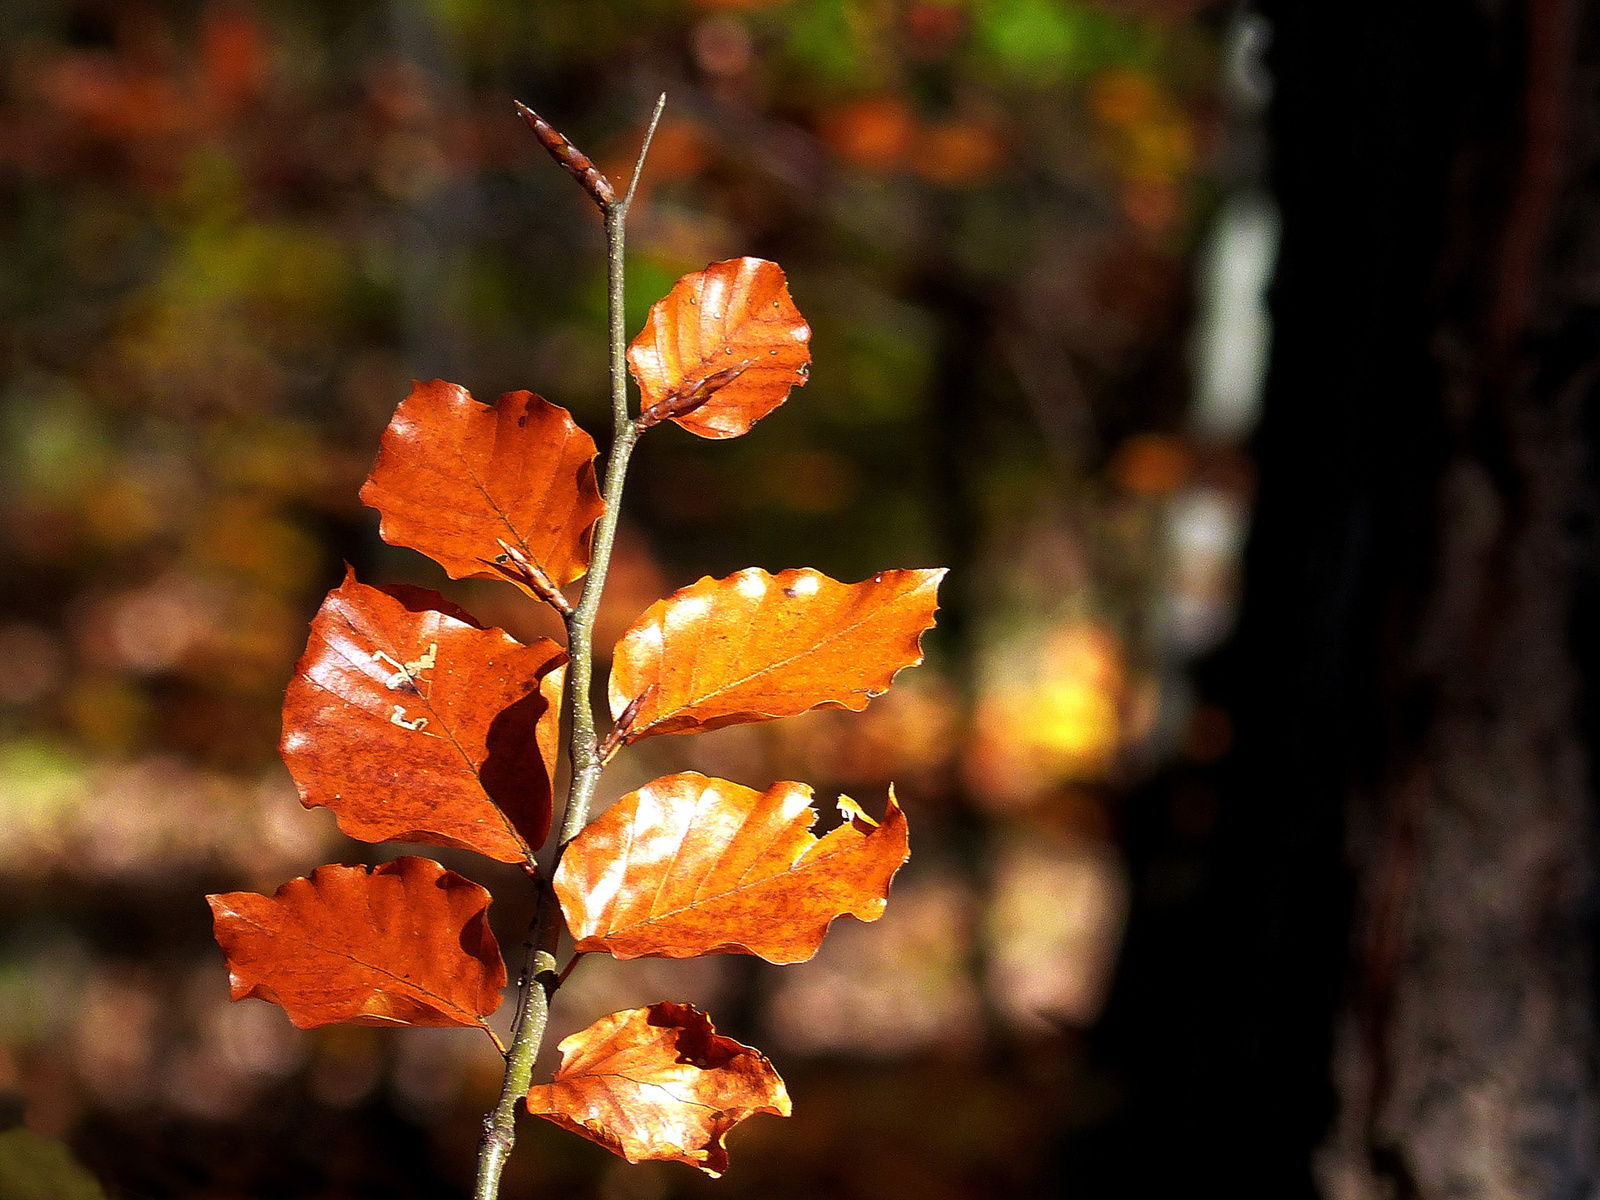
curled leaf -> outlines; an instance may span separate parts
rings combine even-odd
[[[784,1084],[767,1059],[756,1050],[717,1033],[709,1019],[692,1005],[665,1002],[609,1015],[559,1043],[563,1060],[551,1083],[532,1086],[526,1100],[527,1110],[604,1146],[632,1163],[652,1159],[685,1162],[716,1178],[728,1168],[725,1134],[746,1117],[761,1112],[788,1117],[791,1105]]]
[[[551,821],[551,787],[566,654],[547,638],[526,647],[499,629],[484,629],[436,594],[419,588],[375,588],[358,583],[350,572],[342,586],[329,594],[313,621],[306,651],[297,664],[285,697],[282,753],[306,807],[329,807],[345,834],[366,841],[400,840],[464,847],[509,863],[529,859],[548,834]]]
[[[483,405],[458,385],[437,380],[415,383],[382,436],[377,462],[361,491],[361,500],[381,513],[380,533],[386,542],[418,550],[437,561],[452,578],[481,577],[509,579],[537,598],[582,576],[587,570],[592,526],[605,507],[594,480],[595,443],[564,410],[525,390],[504,394],[495,406]]]
[[[627,358],[642,393],[642,425],[668,419],[703,437],[717,439],[740,436],[785,400],[792,387],[806,382],[810,329],[791,300],[782,269],[768,260],[746,257],[713,264],[679,279],[667,296],[653,305],[643,330],[629,347]]]
[[[795,715],[818,706],[862,711],[871,697],[884,693],[899,670],[921,662],[920,635],[933,625],[942,570],[888,570],[858,584],[843,584],[808,568],[773,575],[753,567],[718,581],[707,577],[652,606],[626,631],[615,650],[608,695],[614,720],[637,701],[628,741],[658,734],[692,732]]]
[[[207,896],[213,912],[215,935],[229,962],[232,999],[255,997],[282,1005],[296,1027],[307,1028],[336,1023],[379,1025],[472,1026],[497,1009],[508,976],[486,916],[491,895],[481,887],[428,859],[403,857],[369,871],[361,866],[327,865],[283,885],[270,897],[244,891]]]
[[[818,840],[809,830],[816,819],[809,786],[780,782],[763,792],[692,772],[663,777],[622,798],[591,823],[566,848],[553,882],[578,951],[604,951],[623,959],[650,956],[679,958],[714,953],[749,953],[779,964],[805,961],[815,954],[832,920],[845,913],[870,922],[882,915],[892,877],[909,856],[906,820],[891,791],[883,824],[875,823],[845,796],[838,801],[847,821]]]

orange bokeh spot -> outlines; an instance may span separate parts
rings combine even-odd
[[[1111,461],[1110,475],[1118,487],[1132,493],[1151,496],[1168,494],[1182,486],[1191,478],[1195,465],[1192,453],[1180,439],[1164,434],[1148,433],[1129,437],[1120,444]]]
[[[982,121],[956,120],[917,130],[910,164],[919,175],[934,182],[947,185],[971,184],[988,178],[1005,158],[1005,149],[997,130]]]
[[[1169,107],[1160,85],[1147,74],[1124,68],[1114,68],[1099,76],[1090,87],[1089,100],[1091,110],[1099,120],[1109,125],[1126,126],[1144,123],[1165,115]]]
[[[858,101],[836,110],[823,119],[821,134],[824,142],[836,155],[853,165],[868,170],[888,171],[902,165],[917,134],[915,118],[902,100],[889,96]]]

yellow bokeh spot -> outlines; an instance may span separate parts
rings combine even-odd
[[[977,790],[999,801],[1018,802],[1043,793],[1064,782],[1101,779],[1111,767],[1125,737],[1125,712],[1128,684],[1121,643],[1113,632],[1094,621],[1072,620],[1023,645],[1014,646],[1005,660],[1009,670],[996,670],[978,703],[974,739],[967,758],[968,779]]]

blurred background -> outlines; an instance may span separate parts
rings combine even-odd
[[[384,546],[356,493],[410,379],[449,378],[484,400],[527,386],[606,438],[603,241],[598,216],[513,114],[520,98],[624,180],[656,93],[670,96],[629,227],[629,332],[680,274],[741,253],[778,260],[814,333],[811,383],[745,438],[712,444],[667,426],[637,452],[598,642],[605,647],[654,599],[703,575],[807,565],[849,581],[886,566],[951,566],[928,659],[868,709],[650,741],[621,755],[605,780],[610,798],[667,771],[697,769],[757,787],[792,778],[879,809],[892,781],[911,819],[914,853],[879,924],[839,923],[813,963],[587,961],[561,992],[547,1047],[605,1012],[667,998],[698,1002],[725,1032],[765,1049],[790,1084],[796,1116],[741,1127],[727,1179],[620,1160],[543,1122],[524,1121],[502,1195],[847,1197],[1130,1196],[1224,1186],[1253,1195],[1576,1195],[1593,1174],[1587,693],[1588,452],[1593,238],[1569,237],[1559,279],[1544,266],[1576,204],[1572,95],[1593,37],[1578,3],[1418,5],[1415,13],[1167,0],[0,0],[0,1087],[9,1122],[68,1144],[112,1198],[464,1197],[500,1063],[468,1030],[294,1029],[273,1005],[231,1004],[203,893],[268,890],[324,861],[374,862],[409,849],[343,840],[326,811],[304,812],[276,752],[281,695],[319,600],[350,562],[366,582],[421,582],[523,638],[552,630],[545,614],[507,585],[448,581],[422,556]],[[494,922],[514,964],[529,912],[517,873],[471,855],[423,850],[498,892]],[[1436,1190],[1433,1179],[1499,1180],[1500,1191]],[[1481,904],[1452,890],[1465,878],[1495,884]]]

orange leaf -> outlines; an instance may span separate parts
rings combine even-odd
[[[400,840],[469,848],[507,863],[529,859],[548,834],[552,813],[551,784],[566,654],[547,638],[525,647],[500,630],[481,628],[462,611],[426,589],[365,587],[348,572],[343,586],[329,594],[311,625],[310,639],[285,695],[282,753],[306,807],[328,806],[347,835],[367,841]]]
[[[807,785],[783,781],[762,792],[692,772],[663,777],[622,798],[587,827],[567,846],[553,882],[578,951],[604,951],[622,959],[650,956],[678,958],[715,953],[748,953],[778,964],[806,961],[815,954],[833,918],[846,913],[868,922],[882,915],[893,875],[909,856],[906,822],[891,789],[884,823],[874,823],[846,796],[837,802],[847,821],[819,840],[809,831],[817,816]]]
[[[860,584],[843,584],[807,568],[773,575],[751,567],[722,580],[705,578],[650,607],[617,643],[609,686],[610,705],[614,720],[636,703],[627,736],[629,741],[656,734],[692,732],[794,715],[817,706],[862,711],[870,698],[885,692],[898,670],[921,662],[920,635],[933,624],[942,569],[885,571]]]
[[[591,527],[605,507],[594,482],[595,443],[564,410],[524,390],[504,394],[494,407],[479,403],[458,385],[437,380],[415,383],[382,436],[378,459],[361,492],[361,501],[381,512],[380,534],[386,542],[419,550],[439,563],[451,577],[509,578],[537,598],[541,589],[518,571],[514,559],[519,555],[559,588],[587,572]]]
[[[559,1043],[563,1060],[551,1083],[531,1087],[526,1109],[604,1146],[631,1162],[653,1159],[687,1162],[715,1178],[728,1168],[724,1134],[745,1118],[760,1111],[788,1117],[791,1105],[784,1084],[763,1054],[717,1033],[708,1018],[691,1005],[665,1002],[609,1015]]]
[[[341,1022],[372,1025],[475,1026],[499,1007],[507,972],[485,914],[491,898],[487,890],[428,859],[403,857],[369,872],[362,866],[327,865],[281,886],[272,898],[247,891],[207,896],[213,911],[215,935],[229,962],[232,1000],[255,997],[282,1005],[295,1025],[303,1029]]]
[[[679,279],[667,296],[653,305],[644,328],[628,349],[628,361],[642,392],[642,419],[647,425],[668,418],[701,437],[716,439],[740,436],[785,400],[792,386],[806,382],[810,331],[790,297],[781,267],[762,259],[747,257],[716,263]]]

